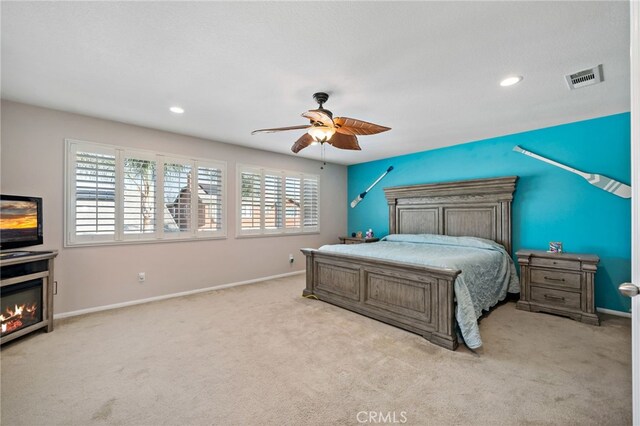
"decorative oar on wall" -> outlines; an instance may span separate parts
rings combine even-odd
[[[393,166],[391,166],[363,192],[358,195],[351,203],[351,208],[355,208],[360,202],[374,186],[386,176],[389,172],[393,170]]]
[[[605,176],[598,174],[587,173],[546,158],[526,150],[516,145],[513,150],[520,153],[574,173],[582,177],[592,185],[623,198],[631,198],[631,187],[625,184]]]

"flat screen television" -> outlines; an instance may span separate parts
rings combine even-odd
[[[0,250],[4,250],[43,244],[43,233],[42,198],[34,197],[7,195],[0,195]]]

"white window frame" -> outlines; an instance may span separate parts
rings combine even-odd
[[[65,202],[64,239],[64,246],[69,247],[93,245],[118,245],[123,244],[212,239],[223,239],[227,237],[227,164],[223,161],[183,156],[125,147],[72,139],[65,139],[65,177],[64,198]],[[188,232],[164,232],[164,165],[173,161],[188,164],[197,172],[191,183],[192,194],[198,192],[198,184],[197,171],[198,167],[215,168],[221,170],[221,228],[217,230],[198,230],[198,197],[191,197],[191,226]],[[75,163],[77,150],[89,152],[115,154],[116,162],[116,177],[115,194],[116,228],[114,235],[76,235],[75,229],[76,183]],[[130,234],[124,234],[124,157],[131,157],[156,161],[155,202],[155,217],[156,223],[154,232]]]
[[[320,194],[321,188],[320,179],[320,175],[304,173],[296,171],[285,170],[238,163],[236,167],[236,238],[279,236],[290,235],[313,234],[320,233]],[[259,174],[261,177],[261,202],[260,229],[242,230],[242,172]],[[265,175],[273,175],[280,176],[282,181],[282,187],[281,191],[282,197],[282,228],[276,229],[265,229]],[[300,227],[294,228],[286,228],[286,177],[292,177],[300,179]],[[316,226],[304,226],[304,179],[314,179],[317,183],[318,202],[317,210],[318,222]]]

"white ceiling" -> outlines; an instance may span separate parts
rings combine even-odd
[[[352,164],[621,112],[629,111],[629,7],[625,2],[101,2],[2,2],[2,98],[201,137],[219,141],[290,154],[290,147],[302,132],[250,135],[252,129],[305,124],[301,112],[317,107],[311,96],[315,91],[327,91],[331,96],[325,107],[336,115],[362,119],[394,128],[389,132],[360,138],[362,152],[346,151],[326,147],[327,162]],[[605,83],[569,92],[564,75],[603,63]],[[525,79],[515,87],[501,88],[497,83],[509,74],[521,74]],[[305,148],[298,156],[320,158],[319,146]],[[187,112],[178,117],[167,110],[172,105],[181,105]]]

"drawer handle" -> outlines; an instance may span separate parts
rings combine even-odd
[[[555,261],[551,262],[555,265],[558,263]]]
[[[565,282],[565,279],[563,278],[561,279],[549,277],[545,276],[544,279],[547,280],[554,281]]]
[[[565,298],[564,297],[554,296],[546,294],[544,296],[545,299],[550,300],[555,300],[564,302],[565,300]]]

